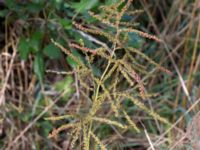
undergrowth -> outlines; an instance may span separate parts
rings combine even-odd
[[[170,122],[166,119],[155,112],[150,108],[146,104],[154,94],[152,93],[148,93],[143,82],[142,77],[150,71],[148,67],[140,63],[141,59],[155,68],[165,73],[170,75],[170,71],[164,68],[150,58],[140,50],[127,44],[130,39],[130,34],[134,34],[144,38],[147,38],[156,42],[162,43],[162,40],[155,36],[139,30],[137,29],[138,23],[132,23],[125,19],[142,11],[140,10],[133,10],[132,0],[125,1],[121,0],[119,3],[100,7],[103,13],[100,15],[93,12],[88,12],[97,22],[102,24],[104,28],[101,28],[94,23],[90,25],[83,21],[79,21],[74,18],[73,24],[74,28],[74,32],[77,32],[88,40],[93,42],[97,47],[93,47],[84,43],[84,41],[77,42],[69,41],[67,46],[60,43],[56,39],[52,39],[52,43],[59,48],[62,52],[66,54],[73,63],[72,72],[61,72],[67,76],[74,73],[76,74],[76,100],[78,104],[78,107],[74,113],[71,112],[65,115],[59,116],[51,116],[44,119],[55,121],[65,120],[68,122],[53,130],[49,135],[50,138],[56,138],[63,131],[67,132],[71,137],[70,146],[74,147],[79,143],[84,150],[95,149],[95,145],[99,146],[100,149],[105,150],[110,146],[105,142],[103,142],[104,138],[102,137],[98,137],[99,134],[96,125],[101,123],[100,127],[106,124],[114,128],[118,128],[122,131],[133,130],[135,134],[139,133],[144,131],[140,123],[136,123],[126,111],[125,106],[125,102],[128,100],[133,105],[144,112],[149,116],[158,121],[170,127]],[[46,72],[60,74],[60,71],[49,70]],[[94,66],[99,69],[99,74],[95,73],[93,65]],[[105,107],[110,115],[104,115]],[[75,49],[78,51],[79,55],[74,54]],[[82,59],[79,58],[80,54]]]
[[[199,0],[190,1],[176,0],[159,1],[155,0],[148,1],[144,0],[47,0],[28,0],[0,0],[0,137],[0,150],[53,149],[59,150],[66,149],[109,149],[113,150],[132,149],[155,149],[166,150],[198,149],[200,138],[199,120],[200,84],[200,71],[199,39],[200,35]]]

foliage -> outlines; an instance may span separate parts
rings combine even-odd
[[[54,0],[44,1],[40,0],[24,1],[5,0],[0,2],[0,16],[3,20],[0,24],[3,30],[0,29],[0,44],[2,48],[0,56],[0,79],[1,83],[0,100],[0,148],[5,149],[99,149],[147,149],[147,140],[149,145],[159,149],[169,149],[177,146],[180,142],[175,139],[184,134],[185,127],[189,125],[188,132],[192,132],[190,123],[192,114],[188,114],[191,110],[196,111],[195,107],[197,103],[192,104],[198,97],[198,68],[200,63],[198,53],[198,41],[200,33],[200,21],[198,28],[193,26],[193,19],[187,24],[188,20],[195,17],[198,11],[196,2],[182,2],[188,12],[192,10],[191,17],[184,19],[180,16],[174,20],[173,11],[177,9],[178,1],[166,1],[153,2],[125,0],[84,0],[76,1]],[[188,39],[180,40],[185,31]],[[182,49],[182,43],[185,43],[184,52],[176,50]],[[185,115],[176,122],[175,121],[181,114]],[[182,41],[176,48],[176,41]],[[177,35],[172,34],[177,27]],[[160,37],[150,34],[151,31]],[[192,141],[193,135],[187,138]],[[177,65],[172,57],[176,57]],[[187,78],[187,84],[183,83]],[[187,49],[192,49],[190,53]],[[181,86],[184,89],[182,93]]]

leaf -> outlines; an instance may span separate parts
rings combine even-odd
[[[34,65],[34,72],[37,76],[40,81],[41,82],[42,82],[44,75],[44,61],[42,55],[39,53],[38,52],[35,56]]]
[[[97,66],[93,65],[92,66],[92,71],[94,75],[94,76],[101,77],[101,71]]]
[[[53,59],[59,59],[61,55],[61,53],[58,47],[57,48],[54,44],[50,44],[46,46],[43,50],[44,54],[50,58]]]
[[[64,4],[62,3],[64,3],[63,0],[53,0],[49,1],[49,2],[54,9],[61,10],[61,8],[62,8]]]
[[[67,30],[72,28],[72,22],[66,19],[61,19],[63,18],[59,19],[60,24],[64,27],[63,28]]]
[[[98,0],[81,0],[81,2],[73,3],[71,5],[72,9],[73,7],[77,12],[81,12],[92,9],[93,8],[98,5],[99,0],[98,2]]]
[[[65,90],[67,90],[67,88],[70,92],[71,87],[70,86],[73,81],[73,78],[70,76],[66,76],[63,80],[56,82],[55,86],[54,84],[56,90],[60,91]]]
[[[85,64],[86,62],[85,58],[75,49],[71,50],[71,53],[79,60]],[[68,56],[67,57],[67,61],[71,66],[71,67],[75,68],[79,65],[78,64],[75,60]]]
[[[39,31],[35,31],[37,32],[34,32],[30,39],[30,44],[29,42],[30,46],[32,52],[36,52],[40,50],[38,49],[40,49],[43,36],[43,32]]]
[[[76,68],[78,66],[77,62],[73,60],[70,56],[67,56],[67,61],[72,68]]]
[[[38,122],[38,125],[41,130],[41,133],[39,133],[45,137],[47,137],[49,133],[53,128],[53,127],[50,121],[40,121],[42,122]]]
[[[67,100],[69,96],[74,90],[71,86],[72,82],[73,82],[73,78],[70,76],[66,76],[64,79],[57,82],[56,82],[54,86],[57,91],[64,91],[67,93],[62,97],[66,100]]]
[[[30,54],[29,45],[29,40],[24,38],[25,37],[22,37],[19,42],[18,47],[19,54],[21,58],[21,59],[26,60],[27,60],[28,56],[29,52]]]
[[[31,117],[31,113],[25,112],[24,112],[20,114],[19,117],[22,121],[26,123],[30,121]]]
[[[11,9],[12,8],[13,8],[15,4],[15,0],[6,0],[5,3],[7,7]]]
[[[34,13],[40,12],[43,8],[44,7],[41,2],[39,3],[33,2],[31,3],[29,2],[26,7],[26,8],[29,12]]]
[[[0,17],[5,17],[9,12],[9,10],[7,9],[2,9],[4,10],[0,10]]]
[[[142,46],[143,42],[141,38],[139,38],[141,37],[134,33],[128,33],[129,38],[127,39],[129,39],[127,45],[131,47],[138,48]]]
[[[34,32],[32,36],[30,37],[32,38],[28,38],[22,37],[19,42],[18,48],[20,56],[23,60],[27,60],[29,53],[31,52],[35,53],[35,52],[39,51],[40,47],[41,47],[41,43],[43,36],[43,32],[37,31],[35,32]]]
[[[115,3],[116,4],[120,2],[120,0],[107,0],[104,2],[106,3],[104,4],[108,6]]]

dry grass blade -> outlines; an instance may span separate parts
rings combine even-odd
[[[186,85],[180,72],[174,60],[174,59],[169,51],[169,49],[167,45],[166,44],[165,42],[164,44],[167,52],[174,67],[177,73],[182,87],[185,94],[188,98],[189,101],[191,99]]]
[[[156,150],[155,149],[153,145],[152,141],[146,129],[146,128],[143,123],[141,123],[144,129],[145,134],[147,138],[150,145],[150,149],[152,150]]]
[[[185,116],[189,113],[200,103],[200,99],[198,99],[194,102],[196,103],[193,103],[189,109],[180,117],[179,118],[176,122],[172,124],[173,125],[168,128],[170,129],[168,129],[163,133],[162,133],[158,139],[152,144],[155,146],[157,146],[157,143],[159,143],[159,141],[163,139],[166,135],[167,134],[174,128],[178,125],[178,123],[182,121],[182,118],[183,120]],[[147,149],[149,150],[149,148]],[[176,143],[175,144],[176,146]]]
[[[11,37],[11,44],[13,51],[11,59],[9,65],[7,72],[6,71],[6,76],[3,82],[3,86],[1,87],[0,96],[0,106],[3,105],[4,105],[5,99],[5,92],[8,82],[12,69],[12,68],[14,64],[14,60],[17,53],[17,48],[16,50],[17,41],[19,40],[14,41],[13,37],[12,39]]]

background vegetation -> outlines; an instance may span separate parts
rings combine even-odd
[[[57,0],[44,1],[40,0],[25,1],[21,0],[0,0],[0,7],[0,108],[0,148],[21,150],[30,149],[73,149],[100,149],[126,149],[141,150],[152,149],[167,150],[186,149],[200,149],[199,105],[200,95],[200,0],[137,0],[133,1],[107,0],[83,0],[79,1]],[[60,128],[66,128],[66,130],[56,133]],[[134,69],[135,75],[129,73]],[[122,33],[119,28],[124,29]],[[73,128],[69,129],[71,123]],[[117,27],[117,20],[120,21]]]

